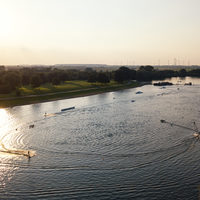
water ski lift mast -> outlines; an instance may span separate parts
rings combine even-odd
[[[200,137],[200,132],[197,127],[195,122],[193,122],[195,128],[193,129],[194,128],[189,128],[185,126],[181,125],[166,121],[166,120],[161,119],[160,122],[163,123],[169,124],[169,125],[178,127],[182,128],[195,132],[194,135],[196,137]]]

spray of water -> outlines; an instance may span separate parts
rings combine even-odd
[[[12,154],[25,156],[29,158],[30,158],[36,155],[36,152],[31,150],[16,149],[10,149],[9,147],[9,149],[5,147],[5,146],[2,142],[0,145],[2,148],[1,147],[0,152]]]

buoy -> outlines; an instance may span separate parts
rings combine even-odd
[[[33,125],[29,125],[29,129],[32,128],[34,128],[34,123]]]

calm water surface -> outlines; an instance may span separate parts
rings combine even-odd
[[[149,199],[198,199],[200,192],[200,142],[194,137],[192,131],[179,128],[160,123],[160,118],[169,121],[193,128],[193,121],[200,129],[200,85],[196,84],[190,86],[179,85],[169,86],[164,89],[150,85],[137,88],[85,97],[17,107],[0,110],[0,140],[7,148],[28,149],[36,150],[37,155],[29,160],[26,157],[3,153],[0,154],[0,199]],[[76,109],[60,113],[61,109],[75,105]],[[44,118],[44,112],[56,114]],[[36,126],[29,130],[31,124]],[[142,90],[142,94],[135,93]]]

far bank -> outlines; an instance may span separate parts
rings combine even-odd
[[[108,92],[126,89],[131,88],[139,87],[148,83],[141,82],[131,81],[124,83],[121,84],[116,82],[112,82],[108,84],[94,84],[90,85],[85,81],[70,81],[58,87],[62,88],[57,90],[53,89],[49,86],[37,88],[33,90],[26,88],[21,88],[19,89],[23,92],[21,96],[14,96],[14,94],[10,94],[5,96],[1,96],[0,99],[0,108],[12,107],[21,105],[25,105],[44,102],[52,101],[71,98],[80,97],[98,94]]]

